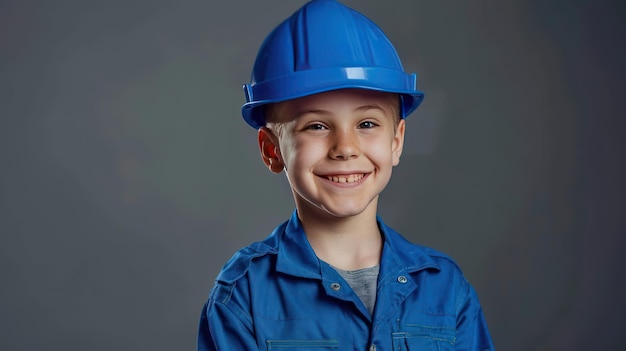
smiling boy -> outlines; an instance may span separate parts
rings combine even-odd
[[[201,315],[197,350],[493,350],[492,344],[476,294],[453,261],[437,251],[410,243],[377,217],[378,197],[390,180],[393,167],[399,163],[405,135],[405,118],[420,104],[423,94],[416,89],[415,75],[404,73],[395,50],[378,27],[362,15],[332,0],[315,0],[308,3],[274,30],[261,46],[253,72],[252,83],[245,86],[247,101],[242,110],[245,121],[258,130],[258,142],[263,163],[274,173],[285,172],[292,190],[296,209],[289,220],[276,228],[270,236],[239,251],[220,272]]]
[[[378,265],[382,246],[382,239],[376,223],[377,204],[379,195],[390,179],[392,167],[398,164],[402,149],[404,134],[404,120],[396,118],[398,99],[392,94],[373,91],[352,89],[341,89],[278,103],[269,110],[267,126],[259,129],[259,143],[264,163],[274,172],[279,173],[285,169],[293,193],[298,215],[307,238],[315,253],[321,260],[343,270],[354,270]]]

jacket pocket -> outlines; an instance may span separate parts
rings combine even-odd
[[[267,350],[291,350],[289,349],[298,350],[316,351],[333,350],[338,350],[338,341],[335,339],[329,339],[327,340],[266,340]]]
[[[409,351],[450,351],[454,350],[454,344],[456,340],[456,329],[447,327],[419,325],[420,324],[406,324],[401,327],[401,331],[393,333],[394,350]]]

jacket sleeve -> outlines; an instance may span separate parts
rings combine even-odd
[[[471,285],[465,279],[464,281],[461,297],[459,301],[457,312],[457,341],[455,344],[455,350],[462,351],[495,351],[487,326],[477,295]]]
[[[210,298],[204,306],[200,319],[197,346],[197,351],[229,351],[233,350],[250,351],[259,351],[252,328],[251,320],[245,315],[235,309],[231,309],[232,306]]]

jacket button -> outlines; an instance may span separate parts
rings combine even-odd
[[[399,276],[397,279],[398,282],[404,284],[405,282],[406,284],[408,280],[406,276]]]
[[[377,348],[375,344],[372,344],[369,349],[369,351],[376,351],[377,349]]]
[[[341,287],[340,284],[336,283],[333,283],[330,285],[331,289],[336,291],[340,290]]]

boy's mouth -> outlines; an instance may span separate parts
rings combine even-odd
[[[343,183],[352,183],[357,182],[364,178],[365,174],[360,173],[360,174],[338,175],[330,175],[326,176],[327,179],[334,182]]]

